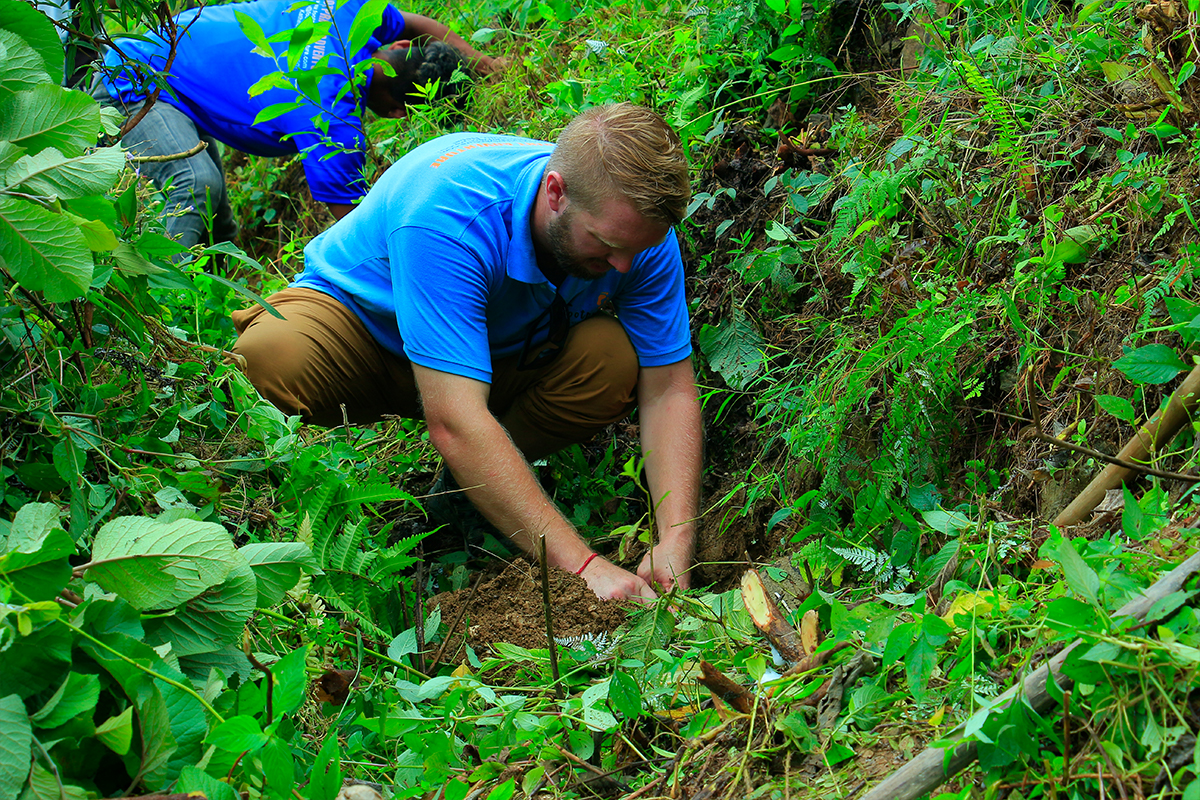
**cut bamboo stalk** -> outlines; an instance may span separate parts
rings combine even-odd
[[[973,762],[977,756],[977,745],[975,741],[965,742],[959,741],[946,747],[930,747],[887,777],[864,796],[861,800],[913,800],[930,792]],[[1060,672],[1061,666],[1071,651],[1081,644],[1081,640],[1076,640],[1048,662],[1002,695],[997,709],[1017,701],[1018,697],[1040,715],[1054,705],[1054,701],[1046,687],[1051,675],[1062,690],[1070,689],[1074,683]],[[1143,621],[1156,601],[1180,589],[1189,578],[1200,569],[1200,552],[1197,552],[1155,583],[1138,598],[1130,602],[1114,613],[1114,617],[1125,616]],[[946,738],[952,742],[961,739],[961,725]]]
[[[741,582],[741,592],[746,609],[756,626],[768,639],[778,652],[790,665],[803,659],[805,654],[802,648],[800,637],[770,596],[757,570],[750,568],[743,576]]]
[[[1173,394],[1166,407],[1151,418],[1130,440],[1118,455],[1119,459],[1130,462],[1146,463],[1150,461],[1154,452],[1167,445],[1190,419],[1200,399],[1200,367],[1195,367]],[[1117,488],[1128,479],[1137,475],[1136,471],[1110,463],[1052,522],[1056,527],[1076,524],[1094,510],[1109,489]]]

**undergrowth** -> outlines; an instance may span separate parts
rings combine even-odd
[[[1131,481],[1086,528],[1046,524],[1163,403],[1192,358],[1199,316],[1194,8],[1179,2],[997,5],[968,0],[941,14],[935,3],[499,1],[421,8],[511,66],[472,90],[463,108],[423,103],[405,121],[375,120],[369,130],[376,169],[442,132],[466,128],[550,138],[582,107],[622,99],[655,106],[683,135],[697,186],[684,234],[711,460],[699,575],[713,577],[750,547],[809,649],[806,668],[791,671],[754,626],[729,580],[633,610],[622,629],[537,648],[459,641],[457,624],[426,603],[433,591],[472,590],[462,553],[435,559],[420,501],[438,465],[420,422],[395,420],[368,428],[308,428],[262,401],[228,358],[230,312],[286,284],[324,220],[296,180],[297,165],[247,158],[230,175],[245,248],[213,248],[177,269],[155,196],[88,136],[113,123],[77,95],[58,94],[45,67],[58,39],[20,2],[3,0],[0,26],[0,196],[4,233],[40,227],[55,234],[43,263],[0,236],[0,653],[0,800],[200,791],[208,797],[332,799],[349,776],[379,784],[395,797],[632,796],[849,796],[924,748],[973,741],[979,763],[940,790],[957,797],[1200,797],[1199,621],[1193,580],[1167,593],[1136,619],[1111,616],[1197,547],[1190,480]],[[627,429],[554,457],[541,469],[568,517],[597,542],[631,558],[646,518]],[[1038,664],[1075,641],[1041,711],[1004,695]],[[32,94],[81,123],[50,142],[23,127]],[[61,157],[83,160],[96,177],[40,184],[29,162]],[[1156,465],[1177,474],[1195,469],[1195,433],[1188,429],[1156,453]],[[85,1],[84,14],[130,28],[157,10],[121,0],[112,8]],[[696,683],[716,672],[747,691],[737,703]],[[1028,437],[1034,420],[1075,452]]]

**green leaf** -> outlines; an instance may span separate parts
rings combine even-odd
[[[45,14],[26,3],[4,0],[0,5],[0,30],[16,34],[35,51],[42,64],[48,81],[58,83],[62,81],[65,61],[62,43],[54,25]],[[9,58],[14,57],[11,48]],[[5,69],[10,68],[6,62]]]
[[[32,762],[32,732],[31,725],[21,698],[14,694],[0,698],[0,800],[13,800],[17,797],[29,776]]]
[[[55,728],[84,713],[94,711],[100,694],[100,681],[96,675],[83,673],[71,672],[49,700],[30,718],[38,727],[44,729]]]
[[[100,117],[98,105],[90,96],[82,92],[68,90],[54,84],[43,84],[0,99],[0,138],[21,145],[34,154],[50,146],[72,156],[82,154],[86,148],[94,146],[100,129]]]
[[[99,220],[90,220],[71,215],[72,219],[76,222],[87,246],[94,252],[106,252],[114,250],[120,243],[116,236],[109,227]]]
[[[274,52],[262,28],[256,20],[241,11],[235,11],[235,15],[242,30],[251,43],[255,45],[254,52],[267,58],[274,58]]]
[[[3,654],[3,667],[0,671],[0,696],[14,693],[24,698],[33,696],[64,680],[71,657],[72,637],[62,625],[51,624],[13,642]]]
[[[937,662],[937,652],[925,637],[917,637],[912,647],[904,657],[906,676],[910,690],[919,701],[924,697],[927,685]]]
[[[1132,424],[1135,420],[1135,411],[1131,402],[1127,399],[1111,395],[1099,395],[1095,397],[1096,404],[1105,411],[1118,419]]]
[[[47,536],[55,530],[62,530],[61,520],[62,512],[57,505],[50,503],[28,503],[19,509],[13,519],[6,541],[0,543],[0,551],[11,550],[32,553],[38,552]]]
[[[41,57],[31,45],[18,33],[0,28],[0,47],[4,52],[0,59],[4,66],[0,73],[0,98],[32,86],[52,82]]]
[[[23,541],[13,550],[0,557],[0,575],[11,581],[19,596],[30,601],[51,600],[70,581],[72,571],[68,559],[75,551],[75,547],[68,534],[59,527],[49,531],[42,540],[34,541]]]
[[[239,795],[233,787],[223,781],[209,775],[200,768],[194,765],[187,765],[181,771],[175,792],[182,794],[200,791],[207,800],[239,800]]]
[[[212,730],[205,739],[206,743],[220,750],[237,755],[246,752],[255,752],[266,744],[268,738],[254,718],[245,714],[227,719]]]
[[[129,706],[118,715],[108,719],[95,728],[95,734],[98,740],[115,753],[119,755],[124,755],[129,752],[132,743],[133,727],[133,707]]]
[[[264,747],[260,756],[260,760],[267,796],[279,800],[286,800],[290,797],[294,784],[294,766],[291,752],[286,742],[277,737],[271,737]]]
[[[1188,369],[1188,365],[1180,359],[1172,348],[1162,344],[1150,344],[1139,348],[1115,361],[1114,366],[1133,382],[1141,384],[1159,384],[1167,382],[1180,373]]]
[[[121,517],[103,526],[95,537],[91,562],[87,567],[87,576],[109,591],[115,592],[140,610],[173,607],[224,581],[232,568],[236,552],[229,534],[221,524],[184,519],[163,523],[144,517]]]
[[[274,679],[274,714],[292,714],[304,701],[307,685],[306,663],[309,650],[307,645],[286,655],[273,665],[270,670]]]
[[[515,790],[515,780],[510,778],[492,789],[489,793],[486,800],[511,800]]]
[[[334,800],[342,785],[342,772],[340,764],[337,731],[330,731],[326,736],[312,769],[307,793],[309,800]]]
[[[92,255],[83,236],[71,220],[63,214],[56,214],[31,202],[13,197],[0,196],[0,263],[4,263],[15,279],[27,289],[43,292],[49,302],[63,302],[83,296],[91,282],[94,266]]]
[[[251,125],[257,125],[277,118],[298,109],[307,108],[311,108],[310,104],[298,102],[284,102],[270,105],[259,111]]]
[[[1062,566],[1067,583],[1073,592],[1089,602],[1094,607],[1098,607],[1098,594],[1100,583],[1098,575],[1083,559],[1075,549],[1071,542],[1064,537],[1049,540],[1042,550],[1049,558]]]
[[[355,53],[367,46],[375,30],[379,28],[382,22],[384,10],[388,5],[388,0],[369,0],[359,10],[356,14],[349,31],[349,42],[347,48],[347,53]]]
[[[250,565],[257,580],[258,592],[257,604],[261,607],[268,608],[278,603],[287,591],[295,586],[302,574],[320,574],[321,572],[309,546],[298,542],[280,543],[256,543],[248,544],[239,549]]]
[[[56,197],[67,200],[102,194],[112,188],[125,165],[124,153],[118,147],[98,148],[81,156],[67,157],[54,148],[49,147],[33,155],[24,156],[8,169],[3,182],[6,189],[18,187],[25,193]]]
[[[152,645],[171,643],[173,653],[183,656],[215,651],[237,640],[255,607],[257,588],[253,572],[243,556],[235,551],[228,556],[229,573],[223,582],[188,600],[172,615],[146,622],[146,641]]]
[[[704,325],[699,334],[699,344],[712,369],[718,373],[734,390],[742,390],[763,371],[766,343],[750,323],[743,312],[736,310],[733,320],[719,327]]]
[[[418,647],[415,628],[409,628],[393,638],[388,648],[387,654],[389,659],[395,661],[399,661],[405,656],[417,652]]]
[[[29,785],[21,796],[21,800],[87,800],[87,793],[80,787],[62,783],[55,774],[35,761],[30,778]]]
[[[802,57],[811,51],[806,48],[797,44],[792,43],[783,45],[769,54],[768,59],[785,63]]]
[[[642,699],[640,689],[634,678],[627,673],[619,670],[613,674],[609,687],[609,699],[622,714],[631,719],[638,717],[642,711]]]
[[[252,677],[252,668],[239,643],[233,643],[215,651],[180,657],[179,661],[181,670],[196,682],[206,681],[214,668],[227,678],[237,674],[244,683]]]

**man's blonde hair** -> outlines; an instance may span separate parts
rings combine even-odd
[[[568,199],[593,214],[599,213],[607,200],[617,197],[625,198],[646,219],[674,226],[683,219],[690,196],[690,179],[679,136],[659,115],[647,108],[629,103],[594,107],[578,115],[560,134],[546,170],[558,172],[563,178]]]

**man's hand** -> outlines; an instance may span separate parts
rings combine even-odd
[[[648,603],[658,596],[642,578],[613,564],[602,557],[595,557],[588,563],[582,574],[589,588],[602,600],[617,600],[628,599]]]
[[[690,586],[690,568],[692,564],[692,546],[690,540],[676,538],[658,544],[644,557],[637,571],[638,577],[652,587],[656,587],[661,591],[668,592],[676,586],[685,590]]]

